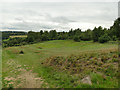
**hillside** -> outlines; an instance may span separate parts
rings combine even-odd
[[[75,87],[73,88],[86,87],[93,87],[100,88],[98,87],[104,88],[109,87],[114,88],[112,87],[117,87],[117,73],[118,71],[117,66],[118,68],[117,59],[117,43],[113,42],[110,42],[102,44],[98,43],[94,43],[91,41],[87,41],[75,42],[71,40],[54,40],[52,41],[45,41],[45,42],[28,45],[13,47],[4,48],[2,54],[3,52],[3,58],[2,62],[3,66],[3,88],[7,87],[26,88],[26,87],[37,88],[41,87],[44,88],[48,87],[53,88],[70,88]],[[82,83],[81,80],[88,76],[90,76],[92,84],[92,85]],[[72,66],[68,66],[70,65],[67,63],[71,63]],[[83,71],[78,71],[81,70]]]

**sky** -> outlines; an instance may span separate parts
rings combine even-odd
[[[10,0],[2,0],[0,6],[0,30],[9,31],[7,30],[14,31],[18,30],[21,31],[34,31],[47,30],[68,31],[72,28],[73,29],[79,28],[83,30],[81,31],[84,31],[88,29],[93,29],[96,25],[96,27],[100,26],[108,28],[113,25],[114,21],[118,16],[118,0],[94,0],[85,0],[86,1],[80,0],[63,0],[65,1],[61,0],[43,0],[19,0],[20,1],[14,0]]]

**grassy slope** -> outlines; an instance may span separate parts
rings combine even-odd
[[[34,70],[32,71],[39,74],[37,75],[45,79],[45,83],[46,81],[49,85],[49,87],[72,87],[76,86],[70,81],[77,79],[79,79],[79,77],[69,75],[64,72],[57,71],[54,69],[50,67],[46,67],[42,66],[41,62],[42,62],[47,58],[51,56],[67,56],[73,54],[79,54],[85,52],[83,53],[90,52],[97,52],[101,50],[105,50],[103,51],[117,49],[117,44],[108,43],[104,44],[94,43],[90,41],[75,42],[70,40],[71,41],[65,40],[53,40],[55,41],[51,41],[40,43],[35,44],[31,45],[28,45],[16,47],[11,47],[3,49],[3,78],[9,76],[9,75],[16,76],[16,74],[9,72],[12,71],[12,68],[8,68],[8,65],[5,63],[9,60],[13,60],[19,63],[23,68],[23,65],[28,65],[29,69],[30,70]],[[24,52],[24,54],[22,55],[18,54],[20,50],[23,50]],[[104,85],[100,87],[106,87]],[[17,74],[19,74],[18,72]],[[45,87],[44,85],[43,87]],[[83,85],[82,87],[84,87]],[[97,86],[99,87],[101,86]]]
[[[1,85],[2,81],[2,47],[0,45],[0,90],[2,87],[2,83]]]

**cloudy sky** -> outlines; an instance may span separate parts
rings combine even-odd
[[[95,0],[90,1],[92,2],[84,2],[80,1],[80,2],[77,0],[77,2],[73,2],[73,0],[70,1],[66,0],[64,2],[62,1],[52,0],[48,2],[48,0],[43,1],[45,2],[38,0],[27,0],[23,1],[23,0],[17,2],[16,0],[12,0],[12,2],[8,2],[8,0],[5,0],[1,2],[3,4],[0,4],[0,18],[1,18],[0,22],[0,26],[1,30],[20,30],[27,31],[31,30],[35,31],[46,30],[51,30],[55,29],[58,31],[67,31],[71,29],[71,28],[75,29],[76,28],[81,28],[83,31],[89,28],[92,29],[96,26],[97,27],[101,25],[102,26],[108,28],[113,25],[114,20],[118,17],[118,2],[113,2],[113,0],[104,0],[104,2],[101,2],[98,0],[98,2],[94,2]]]

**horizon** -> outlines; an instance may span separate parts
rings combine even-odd
[[[28,30],[28,31],[25,30],[0,30],[0,32],[9,32],[9,31],[12,31],[12,32],[29,32],[29,31],[33,31],[33,32],[40,32],[41,30],[38,31],[35,31],[35,30]],[[69,32],[71,29],[73,30],[78,29],[78,28],[73,29],[71,28],[70,30],[67,30],[67,31],[58,31],[56,30],[56,32]],[[83,31],[82,29],[79,28],[83,32],[89,30],[89,28]],[[101,26],[103,29],[106,28],[106,29],[110,29],[111,26],[109,28],[103,27]],[[42,30],[42,31],[48,31],[48,32],[52,30]],[[93,29],[90,29],[92,31],[95,27]],[[99,26],[95,28],[98,28]],[[54,29],[53,29],[54,30]]]

